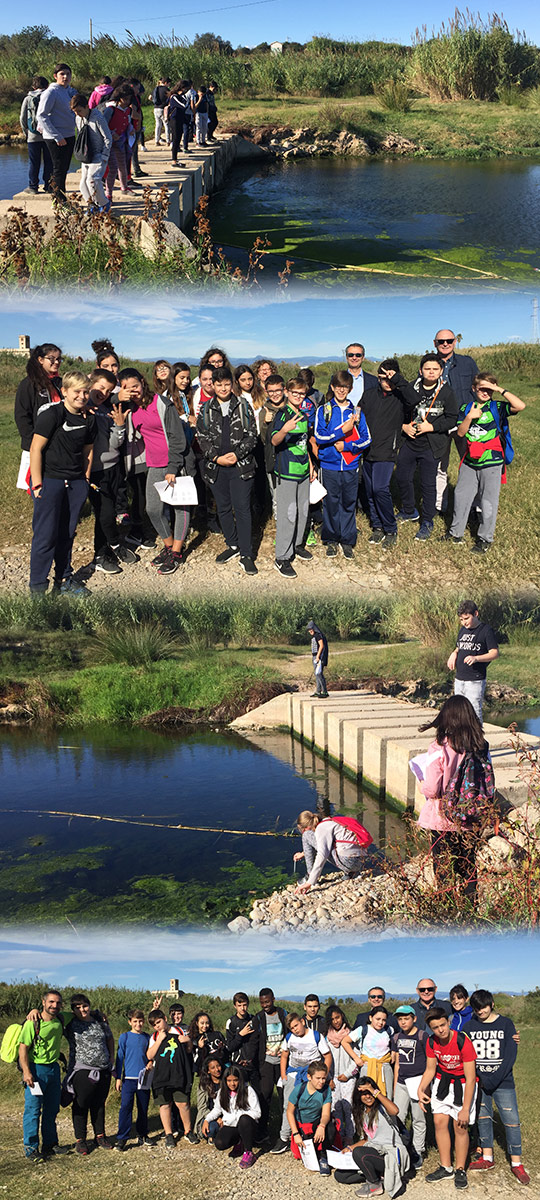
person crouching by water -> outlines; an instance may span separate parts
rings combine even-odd
[[[311,637],[311,649],[316,687],[316,691],[312,694],[312,698],[326,698],[328,694],[326,682],[324,675],[324,668],[328,663],[328,645],[327,638],[318,627],[312,619],[307,624],[307,630]]]
[[[371,836],[357,823],[365,835],[365,845],[360,845],[357,834],[337,817],[328,817],[322,818],[309,810],[304,810],[298,815],[297,826],[302,835],[302,851],[292,856],[295,862],[305,859],[307,878],[297,886],[296,892],[305,893],[318,882],[326,861],[330,862],[347,878],[352,877],[365,867],[367,846],[371,843]]]

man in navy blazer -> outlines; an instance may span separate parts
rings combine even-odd
[[[347,369],[354,379],[353,387],[348,397],[349,402],[357,407],[360,403],[365,391],[378,386],[377,377],[363,371],[363,363],[365,355],[365,349],[362,343],[354,342],[348,345],[345,350]]]
[[[473,380],[478,373],[478,366],[472,357],[456,353],[457,338],[452,330],[442,329],[435,334],[434,345],[443,364],[443,382],[449,383],[458,399],[460,408],[473,398],[471,389]],[[452,439],[455,443],[461,460],[466,448],[466,441],[457,437],[457,433],[453,433],[445,453],[439,463],[436,482],[436,509],[441,514],[446,511],[448,500],[448,483],[447,476]]]

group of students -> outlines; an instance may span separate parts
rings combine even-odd
[[[41,74],[33,77],[30,89],[21,106],[20,124],[27,141],[29,170],[28,193],[38,194],[41,170],[43,190],[53,193],[55,202],[62,203],[66,196],[66,178],[74,155],[81,165],[80,193],[92,212],[106,213],[110,210],[115,182],[118,178],[121,193],[126,194],[135,191],[137,178],[146,174],[139,164],[139,147],[145,148],[143,107],[144,87],[137,77],[104,76],[89,94],[73,87],[71,69],[67,63],[59,63],[54,67],[52,84]],[[189,140],[195,135],[200,145],[212,140],[218,122],[215,98],[217,83],[195,89],[190,81],[183,81],[170,90],[166,82],[161,79],[151,95],[156,117],[155,141],[159,145],[161,127],[164,122],[168,141],[171,136],[173,165],[177,165],[178,146],[182,137],[185,153],[189,152]]]
[[[88,486],[96,515],[95,568],[112,575],[137,558],[136,550],[153,550],[157,533],[164,545],[153,561],[161,574],[173,574],[183,562],[192,512],[206,512],[208,530],[222,531],[226,545],[216,558],[218,565],[237,560],[246,574],[257,575],[253,537],[253,510],[262,515],[271,504],[275,522],[275,568],[284,578],[296,579],[296,565],[312,560],[317,528],[327,557],[353,558],[357,535],[357,507],[362,504],[372,525],[369,543],[388,549],[396,544],[398,523],[420,519],[414,500],[414,477],[418,466],[423,508],[416,539],[422,542],[432,535],[438,473],[453,430],[466,438],[466,447],[455,491],[454,518],[444,540],[463,542],[458,526],[475,501],[482,513],[475,549],[484,552],[491,544],[508,440],[507,415],[522,410],[523,402],[498,385],[492,375],[475,375],[471,385],[476,398],[464,401],[461,410],[437,352],[423,356],[415,383],[405,381],[395,360],[384,360],[376,378],[353,366],[353,359],[363,362],[363,348],[352,342],[345,351],[352,369],[335,371],[324,396],[315,386],[314,372],[306,367],[286,381],[269,358],[233,368],[224,350],[214,346],[205,351],[194,380],[187,362],[156,361],[151,383],[134,367],[121,368],[112,343],[105,339],[94,343],[97,367],[88,377],[75,370],[60,378],[61,350],[51,342],[32,349],[15,404],[15,417],[35,505],[31,591],[44,591],[55,551],[52,529],[61,512],[64,520],[57,530],[62,549],[56,561],[55,582],[64,590],[73,590],[69,549]],[[394,470],[402,505],[396,515],[389,484]],[[495,412],[501,435],[490,438]],[[461,495],[461,481],[466,468],[466,502]],[[57,503],[52,516],[49,501],[54,492]],[[119,519],[125,524],[122,537],[116,527]]]
[[[469,997],[462,983],[450,989],[450,1001],[437,999],[435,982],[427,977],[418,981],[416,1002],[388,1009],[384,988],[374,985],[368,992],[369,1008],[350,1023],[340,1004],[330,1003],[323,1016],[318,995],[307,994],[302,1011],[286,1011],[267,986],[259,992],[260,1009],[251,1016],[247,993],[237,991],[224,1033],[214,1029],[210,1014],[199,1010],[186,1026],[183,1004],[174,1001],[166,1014],[157,996],[147,1020],[142,1009],[133,1009],[115,1050],[110,1024],[83,993],[74,994],[66,1011],[59,992],[49,990],[22,1026],[9,1027],[5,1040],[15,1036],[25,1093],[23,1127],[25,1155],[32,1163],[68,1150],[58,1144],[56,1120],[60,1104],[71,1105],[76,1153],[89,1154],[88,1126],[91,1122],[95,1147],[126,1151],[136,1102],[135,1132],[138,1146],[150,1146],[148,1115],[151,1094],[158,1107],[166,1148],[175,1149],[177,1133],[183,1133],[187,1146],[206,1141],[220,1151],[230,1149],[245,1169],[257,1162],[253,1147],[266,1147],[274,1088],[280,1100],[279,1134],[270,1153],[289,1152],[325,1177],[334,1169],[337,1182],[362,1184],[359,1195],[396,1194],[422,1165],[428,1137],[434,1132],[441,1162],[425,1179],[431,1184],[453,1177],[457,1189],[467,1188],[467,1160],[472,1171],[487,1171],[494,1166],[493,1101],[503,1122],[513,1176],[522,1184],[530,1182],[521,1160],[521,1137],[513,1074],[519,1040],[513,1021],[495,1011],[492,993],[480,988]],[[105,1133],[105,1104],[113,1080],[122,1100],[114,1139]],[[63,1080],[60,1070],[62,1039],[68,1040],[68,1054]],[[469,1155],[469,1127],[476,1126],[476,1153]],[[191,1096],[196,1082],[196,1114],[192,1121]],[[451,1163],[451,1131],[453,1140],[455,1167]]]

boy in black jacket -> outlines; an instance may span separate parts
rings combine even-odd
[[[391,378],[391,386],[403,399],[407,408],[407,416],[402,429],[404,437],[397,461],[396,478],[402,502],[401,510],[397,515],[398,522],[419,520],[419,513],[415,506],[414,475],[418,466],[422,499],[422,518],[415,540],[424,541],[432,535],[436,504],[436,482],[438,465],[448,447],[450,434],[457,426],[459,402],[450,385],[442,381],[443,367],[437,353],[428,353],[420,360],[420,376],[414,384],[410,384],[398,373]]]
[[[259,1076],[259,1025],[255,1018],[251,1017],[248,1011],[249,1001],[247,994],[238,991],[233,997],[235,1013],[226,1023],[226,1049],[233,1063],[241,1068],[245,1079],[258,1093],[260,1085]]]
[[[390,489],[390,485],[402,439],[402,429],[406,412],[405,403],[400,393],[392,391],[392,379],[399,374],[399,363],[397,359],[385,359],[378,368],[378,385],[365,389],[359,406],[365,417],[371,437],[371,441],[363,456],[362,484],[372,531],[368,540],[370,544],[381,544],[382,549],[391,549],[397,542],[397,525]]]

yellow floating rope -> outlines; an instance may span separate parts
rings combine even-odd
[[[269,837],[279,838],[284,837],[289,838],[296,835],[288,831],[253,831],[237,829],[227,829],[219,827],[191,826],[193,825],[161,823],[137,819],[76,812],[68,812],[60,810],[45,810],[14,808],[0,809],[0,814],[15,813],[23,813],[35,815],[45,815],[84,819],[141,826],[151,828],[219,833],[231,835]]]

